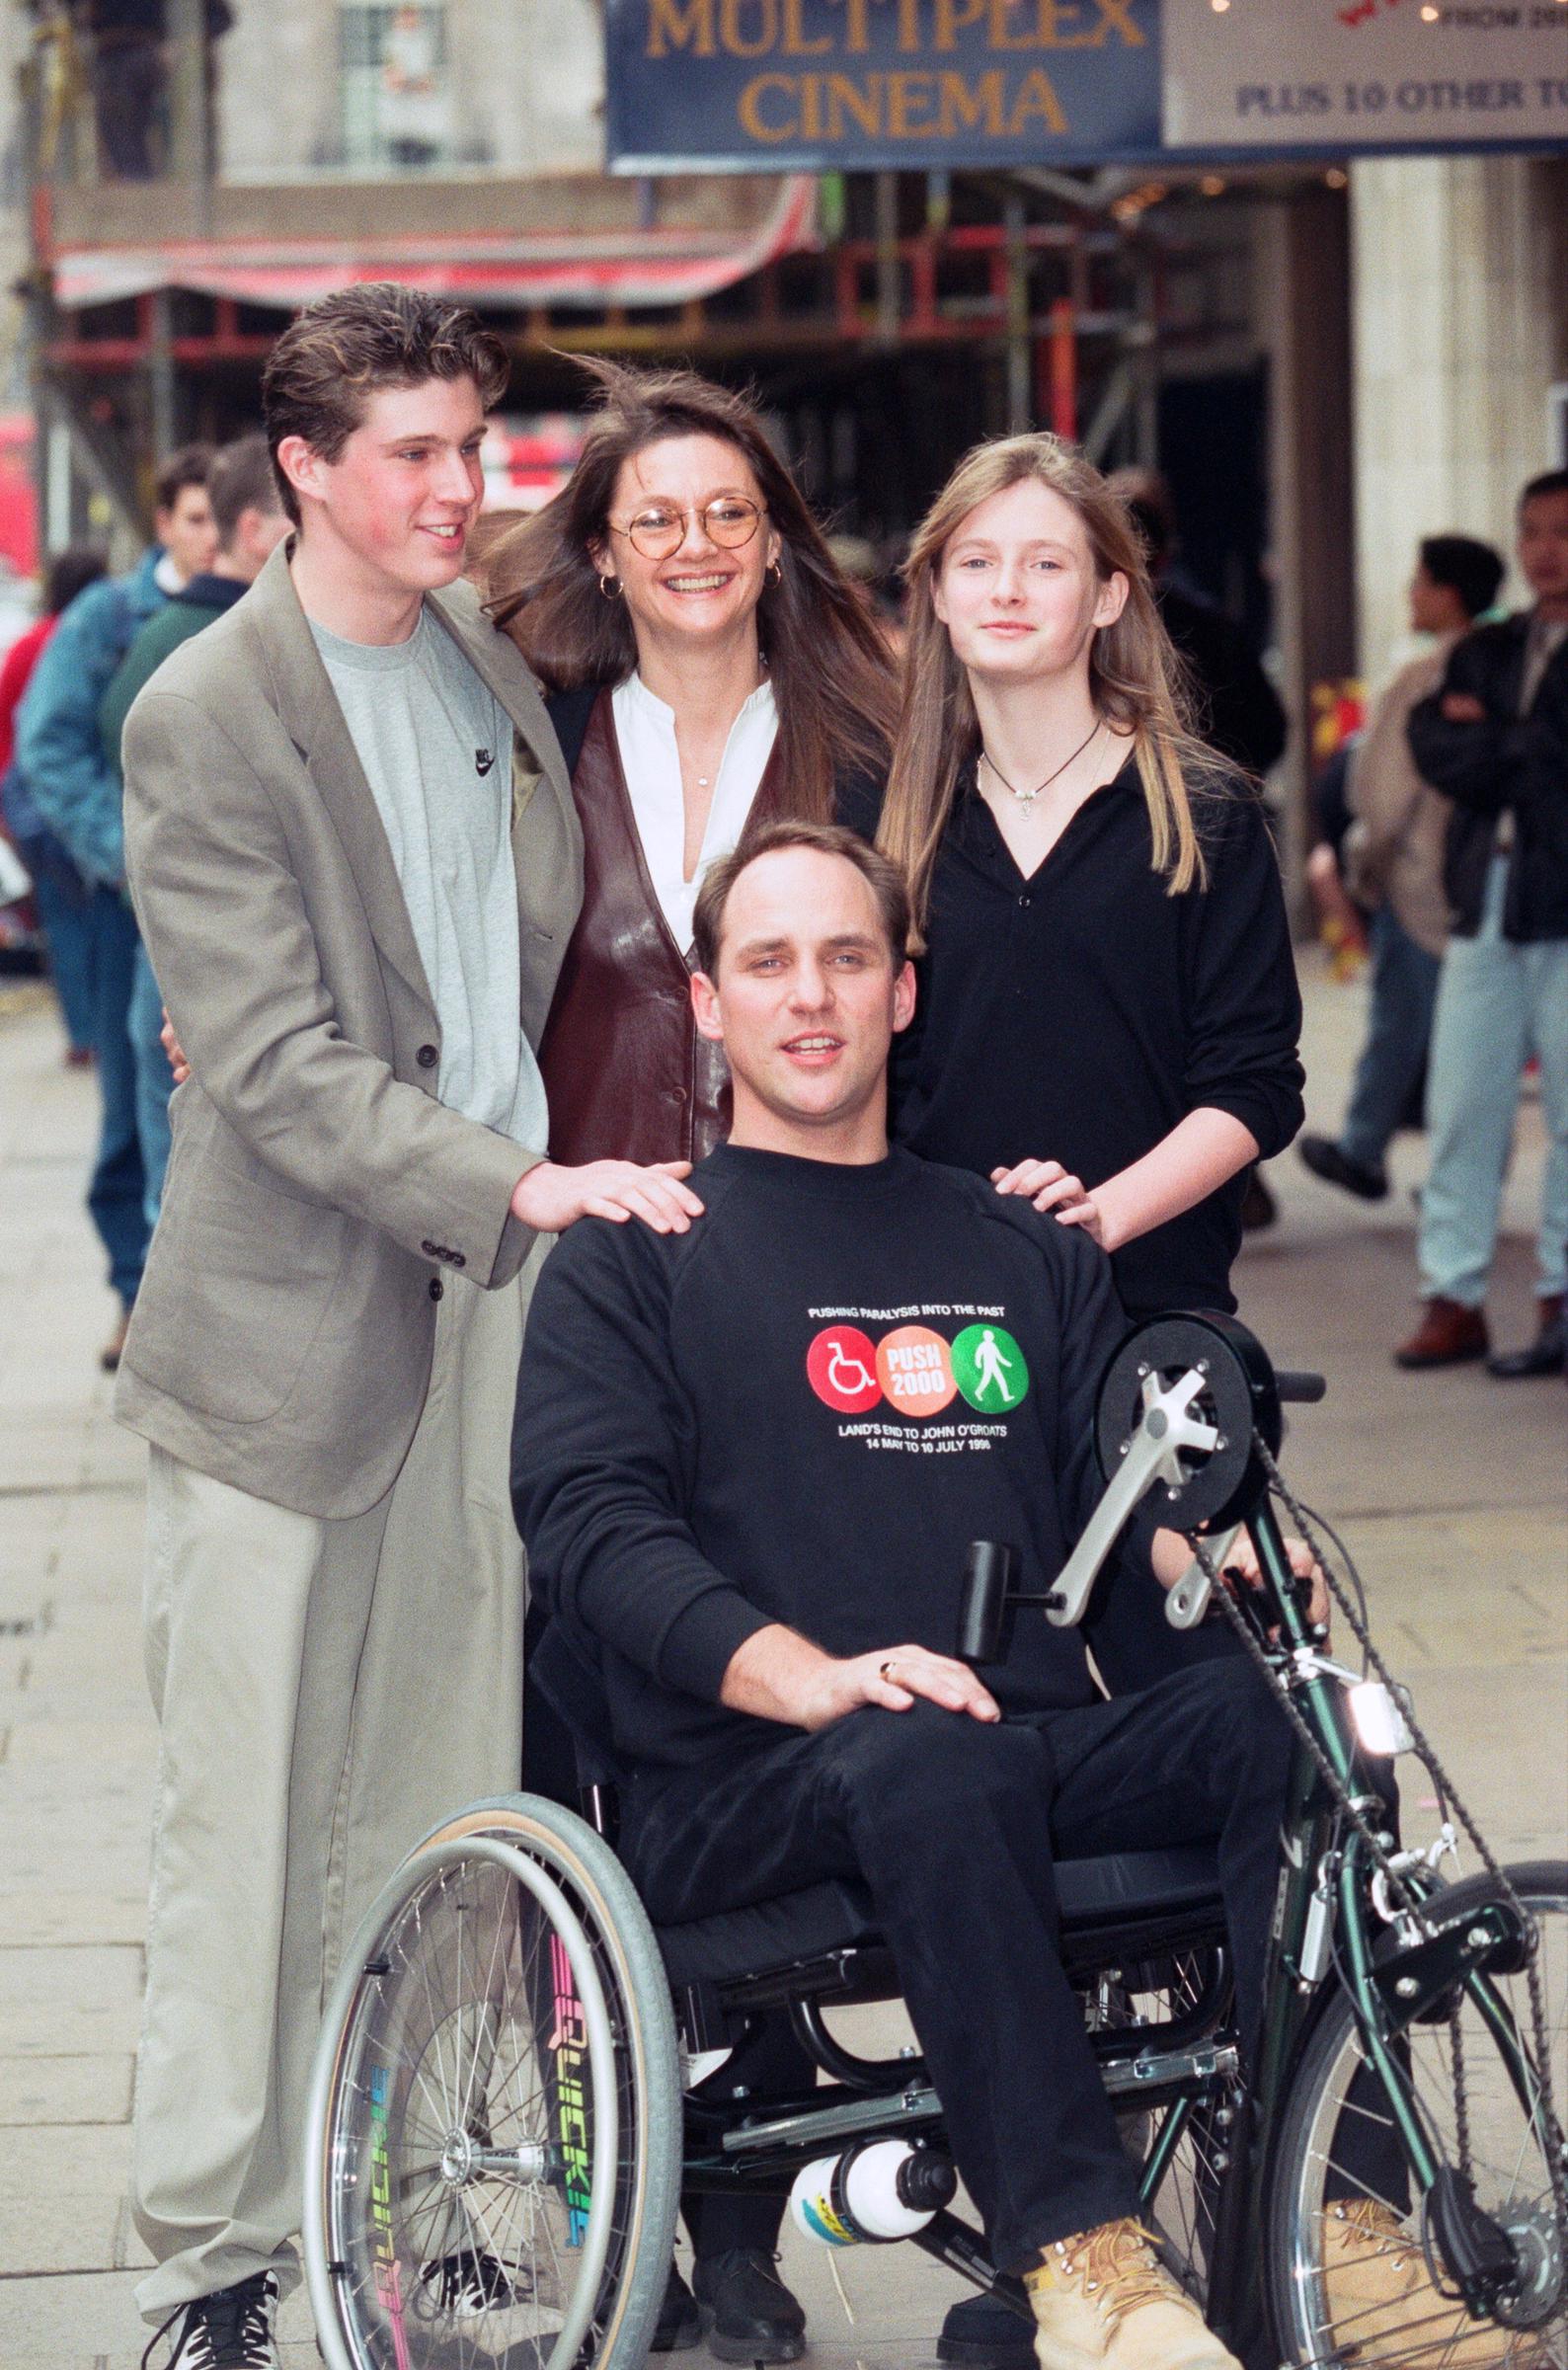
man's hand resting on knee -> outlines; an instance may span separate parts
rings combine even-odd
[[[703,1213],[704,1204],[684,1182],[692,1164],[678,1161],[643,1167],[628,1161],[605,1159],[573,1168],[543,1160],[527,1171],[513,1190],[510,1209],[519,1222],[541,1232],[560,1232],[583,1217],[592,1216],[619,1223],[636,1216],[658,1232],[688,1231],[691,1220]]]
[[[826,1727],[858,1707],[873,1705],[895,1711],[908,1710],[918,1698],[989,1723],[1001,1717],[996,1701],[966,1665],[917,1645],[896,1645],[847,1659],[835,1658],[783,1624],[773,1623],[752,1634],[735,1653],[724,1676],[720,1699],[727,1707],[811,1731]]]

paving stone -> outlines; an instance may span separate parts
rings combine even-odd
[[[79,2056],[0,2059],[0,2126],[115,2125],[129,2120],[134,2061],[128,2054],[122,2058]]]
[[[141,1944],[145,1935],[146,1897],[144,1886],[118,1892],[99,1884],[76,1890],[26,1892],[7,1888],[3,1896],[4,1944],[17,1948],[70,1945]],[[124,1871],[126,1880],[133,1871]]]

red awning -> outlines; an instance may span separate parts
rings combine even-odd
[[[815,231],[815,183],[810,176],[784,178],[769,216],[745,233],[661,227],[587,234],[545,233],[391,238],[371,248],[343,240],[193,241],[131,247],[59,248],[53,259],[53,298],[65,309],[107,304],[169,286],[289,311],[347,284],[391,278],[479,308],[666,306],[705,298],[811,241]]]

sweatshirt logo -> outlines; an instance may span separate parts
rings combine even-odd
[[[922,1324],[900,1324],[875,1344],[861,1328],[839,1322],[816,1334],[807,1352],[807,1375],[813,1391],[825,1405],[842,1414],[864,1414],[883,1400],[900,1415],[922,1421],[943,1412],[959,1394],[979,1413],[1003,1417],[1023,1401],[1029,1386],[1029,1372],[1018,1340],[998,1324],[986,1322],[967,1325],[950,1345],[942,1335]]]

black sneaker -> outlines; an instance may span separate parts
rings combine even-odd
[[[1314,1176],[1365,1201],[1375,1202],[1386,1198],[1389,1188],[1384,1167],[1362,1162],[1348,1155],[1337,1143],[1324,1137],[1307,1134],[1298,1139],[1296,1149],[1302,1162]]]
[[[806,2348],[804,2309],[779,2278],[772,2254],[760,2249],[736,2249],[694,2261],[693,2287],[709,2351],[721,2361],[737,2363],[781,2364],[799,2360]]]
[[[700,2343],[701,2320],[696,2302],[673,2262],[669,2269],[665,2295],[651,2344],[651,2351],[657,2353],[688,2350]]]
[[[506,2264],[489,2251],[460,2249],[427,2262],[420,2271],[420,2284],[435,2308],[453,2317],[471,2317],[493,2310],[505,2311],[532,2296],[532,2278],[522,2266]]]
[[[964,2370],[1036,2370],[1033,2325],[988,2292],[969,2295],[948,2309],[936,2347],[939,2362],[964,2366]]]
[[[142,2357],[142,2370],[148,2370],[155,2347],[172,2333],[173,2350],[165,2370],[281,2370],[273,2330],[279,2290],[275,2274],[268,2271],[190,2303],[171,2315],[150,2341]]]

